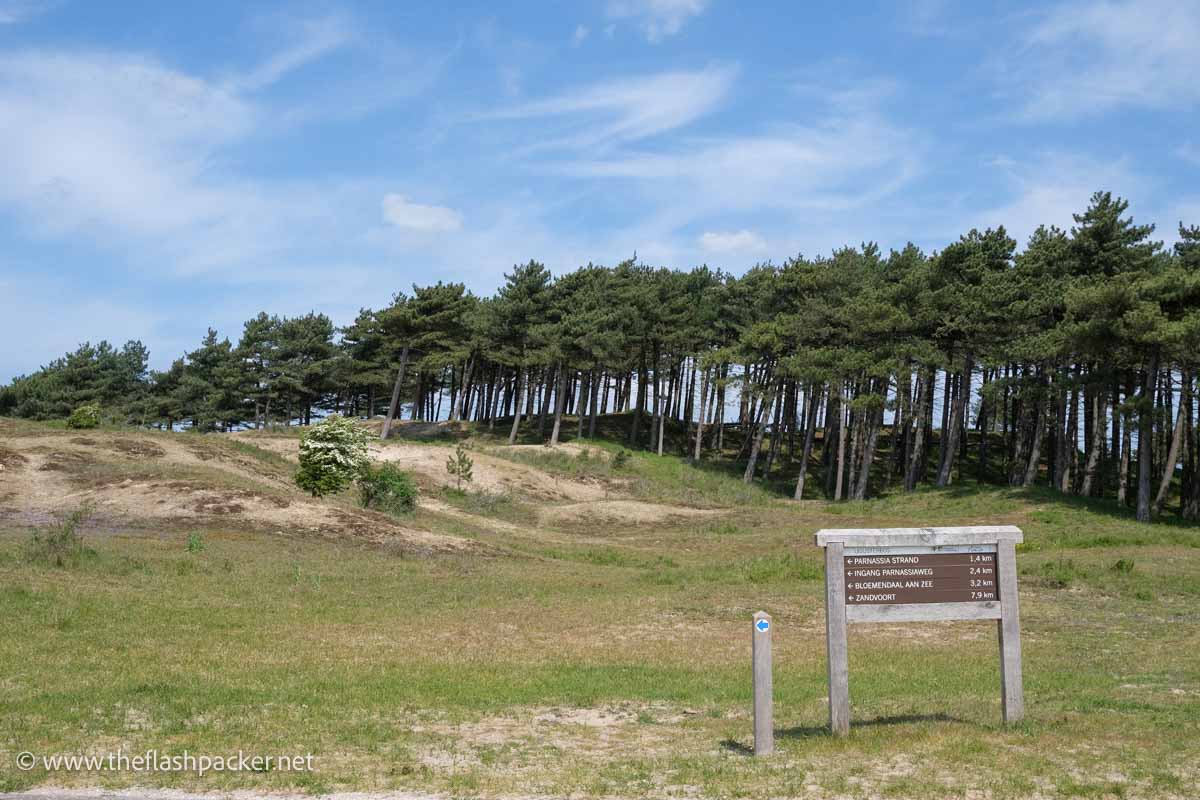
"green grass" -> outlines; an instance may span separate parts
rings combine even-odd
[[[608,460],[619,444],[600,444],[584,465],[565,452],[510,451],[526,465],[607,483],[637,497],[683,505],[700,492],[709,513],[663,523],[540,523],[531,502],[506,495],[444,491],[437,498],[481,519],[479,526],[418,510],[416,520],[487,540],[487,554],[416,557],[381,548],[220,528],[82,531],[86,559],[29,559],[31,533],[23,527],[0,529],[0,792],[39,785],[164,786],[187,790],[410,790],[458,796],[497,795],[940,798],[978,792],[981,797],[1194,797],[1200,780],[1200,528],[1170,522],[1141,526],[1110,502],[1064,501],[1052,492],[967,485],[852,503],[790,503],[742,482],[735,472],[637,452],[618,470]],[[843,741],[826,734],[822,560],[811,538],[818,528],[986,523],[1020,524],[1028,537],[1018,556],[1028,719],[1008,729],[1000,724],[996,634],[994,623],[853,626],[850,635],[852,733]],[[75,774],[15,770],[14,754],[116,751],[314,753],[315,773]],[[750,758],[749,620],[761,608],[775,617],[776,757]],[[282,474],[287,465],[236,446],[230,453]],[[489,518],[503,519],[524,530],[487,530]]]

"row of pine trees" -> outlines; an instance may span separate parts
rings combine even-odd
[[[96,401],[135,424],[215,430],[310,422],[314,412],[384,417],[385,437],[395,418],[473,420],[516,441],[524,424],[553,444],[565,436],[595,437],[598,421],[618,413],[629,445],[736,462],[746,481],[796,473],[793,495],[861,499],[872,493],[968,479],[1022,486],[1043,483],[1069,495],[1115,497],[1147,521],[1177,497],[1182,517],[1200,519],[1200,437],[1196,429],[1200,328],[1200,228],[1180,226],[1179,242],[1168,250],[1152,239],[1154,226],[1134,224],[1125,201],[1099,191],[1069,232],[1042,226],[1021,251],[1003,228],[973,231],[931,256],[912,245],[885,255],[874,244],[754,267],[739,277],[702,267],[688,272],[647,267],[632,260],[610,268],[590,265],[555,278],[537,261],[516,266],[493,297],[478,297],[456,283],[417,287],[339,330],[321,313],[286,319],[262,313],[247,322],[237,345],[210,330],[200,346],[161,372],[148,372],[148,354],[141,344],[85,346],[0,390],[0,413],[37,418],[64,417],[81,402]]]

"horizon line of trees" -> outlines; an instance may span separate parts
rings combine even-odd
[[[664,453],[667,427],[687,434],[673,446],[689,458],[724,457],[733,447],[747,483],[799,461],[794,494],[860,499],[895,485],[911,492],[922,481],[945,487],[965,475],[971,433],[976,479],[1026,487],[1040,481],[1068,495],[1115,497],[1145,522],[1162,511],[1177,487],[1181,517],[1200,520],[1200,437],[1196,428],[1200,342],[1200,228],[1180,225],[1178,242],[1169,251],[1151,239],[1155,226],[1134,224],[1126,201],[1098,191],[1070,231],[1039,226],[1021,252],[1003,228],[971,231],[942,250],[928,255],[912,244],[884,255],[873,242],[837,250],[829,256],[755,265],[740,277],[703,267],[687,271],[654,268],[629,260],[610,268],[591,264],[555,278],[537,261],[515,266],[493,297],[478,297],[456,282],[417,287],[378,310],[362,309],[353,323],[339,330],[323,313],[287,318],[262,313],[247,321],[237,345],[210,329],[199,347],[160,372],[148,370],[148,350],[140,343],[86,345],[0,390],[0,415],[61,418],[92,400],[134,424],[214,430],[309,422],[315,412],[384,417],[384,437],[407,404],[410,419],[469,421],[507,428],[510,444],[528,423],[550,444],[561,440],[565,417],[574,417],[575,438],[595,437],[598,417],[628,412],[627,444]],[[820,487],[805,486],[814,458],[820,466]]]

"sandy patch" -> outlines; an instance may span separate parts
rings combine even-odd
[[[572,521],[585,520],[597,522],[609,521],[624,523],[659,523],[672,520],[683,520],[707,517],[726,512],[719,510],[698,509],[622,499],[608,499],[546,507],[538,509],[539,518],[549,521]]]
[[[23,525],[51,524],[65,511],[87,505],[92,511],[84,530],[105,530],[124,524],[159,527],[208,525],[241,526],[286,534],[355,539],[420,552],[458,552],[482,547],[465,539],[409,528],[382,514],[348,508],[308,497],[282,478],[267,473],[255,458],[211,449],[206,460],[193,452],[204,445],[188,435],[161,437],[152,442],[144,438],[104,436],[65,438],[51,435],[15,437],[5,442],[6,461],[20,467],[6,467],[0,520]],[[151,459],[158,466],[202,467],[227,473],[244,489],[198,479],[127,479],[108,482],[91,478],[90,469],[131,459]]]
[[[494,492],[509,492],[541,500],[558,501],[587,501],[604,499],[609,493],[608,488],[598,484],[556,477],[532,467],[473,451],[469,454],[473,461],[472,489]],[[390,443],[386,445],[372,444],[369,449],[372,460],[390,462],[419,475],[438,486],[455,486],[455,479],[446,472],[446,461],[453,451],[445,447],[404,443]]]

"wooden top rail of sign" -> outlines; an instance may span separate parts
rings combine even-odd
[[[830,529],[818,531],[814,539],[826,552],[826,605],[831,727],[836,735],[849,732],[847,623],[965,620],[997,620],[1000,640],[1003,714],[1006,723],[1022,718],[1023,702],[1015,546],[1023,541],[1023,533],[1014,525],[878,529]]]
[[[824,529],[815,534],[816,545],[823,547],[832,542],[842,542],[846,547],[863,546],[867,547],[890,546],[925,546],[995,544],[1001,541],[1023,542],[1023,532],[1015,526],[966,526],[960,527],[894,528],[874,529]]]

